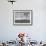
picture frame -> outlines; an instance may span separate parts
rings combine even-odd
[[[13,10],[13,25],[32,25],[32,10]]]

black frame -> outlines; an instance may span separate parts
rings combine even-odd
[[[31,10],[13,10],[13,25],[24,25],[22,26],[28,25],[32,25],[33,23],[33,11]],[[18,24],[14,23],[14,15],[15,11],[30,11],[31,13],[31,24]]]

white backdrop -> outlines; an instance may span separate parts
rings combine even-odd
[[[46,40],[46,0],[18,0],[13,4],[15,5],[13,5],[6,0],[0,0],[0,40],[15,40],[15,38],[16,38],[18,33],[21,32],[25,32],[31,35],[30,37],[34,40],[38,40],[36,41],[44,40],[42,41]],[[33,25],[31,26],[14,26],[13,23],[13,11],[11,10],[27,10],[25,9],[29,10],[33,10]]]

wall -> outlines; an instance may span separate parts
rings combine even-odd
[[[44,40],[42,41],[46,40],[46,0],[17,0],[16,3],[15,2],[13,6],[10,2],[9,2],[6,0],[0,0],[0,40],[12,40],[10,39],[15,40],[15,38],[16,38],[18,33],[21,32],[25,32],[31,35],[30,37],[34,40],[41,41],[39,40]],[[25,9],[32,10],[33,10],[33,25],[31,26],[14,26],[13,23],[13,11],[11,10],[27,10]]]

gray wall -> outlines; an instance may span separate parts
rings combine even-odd
[[[0,40],[12,40],[10,39],[15,40],[15,38],[16,38],[18,33],[21,32],[25,32],[29,34],[31,34],[31,38],[38,41],[43,40],[43,41],[46,40],[46,0],[16,0],[16,4],[15,2],[14,5],[13,5],[6,0],[0,0]],[[33,25],[31,26],[14,26],[13,23],[13,11],[11,10],[27,10],[25,9],[29,10],[33,10]]]

